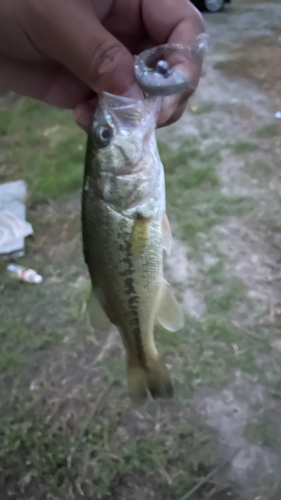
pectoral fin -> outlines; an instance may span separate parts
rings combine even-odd
[[[142,216],[142,215],[138,213],[134,224],[132,233],[131,238],[131,251],[134,258],[138,258],[144,251],[147,243],[148,230],[150,219]]]
[[[158,312],[157,319],[160,324],[166,329],[173,332],[180,330],[184,327],[184,316],[180,306],[177,301],[172,290],[171,286],[166,282],[163,287],[160,306]]]
[[[170,224],[166,212],[163,216],[162,221],[162,228],[163,242],[163,246],[167,254],[170,255],[172,247],[172,234]]]
[[[106,332],[109,331],[112,324],[108,318],[101,305],[100,301],[95,293],[92,289],[88,302],[88,310],[91,326],[95,329]]]

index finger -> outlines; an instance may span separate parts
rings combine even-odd
[[[144,23],[149,35],[156,45],[160,45],[168,42],[175,43],[181,43],[185,45],[191,45],[199,34],[205,31],[203,19],[199,12],[189,0],[153,0],[143,0],[143,10],[142,14]]]
[[[205,31],[203,19],[199,12],[189,0],[153,0],[143,0],[143,19],[150,36],[155,42],[156,45],[167,43],[179,43],[186,46],[191,46],[199,34]],[[200,77],[201,69],[201,65],[188,59],[181,58],[179,53],[177,58],[174,59],[175,64],[172,64],[173,69],[179,70],[186,74],[190,82],[192,88],[196,88]]]
[[[149,35],[156,45],[160,45],[166,43],[179,43],[187,46],[191,46],[199,34],[205,31],[203,19],[199,12],[189,0],[153,0],[143,0],[143,20]],[[201,70],[201,65],[188,59],[183,60],[179,57],[176,64],[172,65],[173,69],[183,72],[187,77],[190,82],[191,86],[190,90],[181,95],[176,95],[165,97],[162,102],[161,111],[158,120],[158,125],[161,126],[169,124],[177,120],[182,115],[188,99],[197,86],[200,78]]]

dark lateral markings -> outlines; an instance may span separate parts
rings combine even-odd
[[[140,364],[143,369],[147,369],[147,365],[144,352],[142,343],[140,323],[139,321],[138,306],[139,298],[137,294],[135,289],[134,280],[133,276],[134,270],[133,262],[131,252],[131,243],[129,242],[127,243],[123,242],[122,249],[123,254],[122,263],[125,268],[120,274],[120,276],[124,277],[125,293],[128,298],[129,307],[128,316],[129,316],[128,325],[133,328],[131,331],[135,338],[136,344],[137,354]]]

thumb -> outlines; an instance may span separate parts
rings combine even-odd
[[[96,92],[106,91],[117,94],[123,94],[132,86],[135,80],[134,69],[134,60],[132,54],[112,35],[104,28],[96,16],[92,7],[86,0],[76,0],[50,0],[43,2],[31,0],[25,1],[21,18],[26,34],[40,53],[49,59],[57,61],[70,70]]]

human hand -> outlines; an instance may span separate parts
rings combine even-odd
[[[76,122],[86,130],[89,125],[97,103],[97,94],[102,91],[139,97],[139,91],[135,82],[133,55],[147,48],[169,42],[180,43],[189,46],[204,29],[201,16],[189,0],[77,0],[0,0],[0,67],[1,83],[6,87],[18,93],[59,107],[73,109]],[[177,120],[183,114],[190,91],[181,95],[169,96],[164,99],[158,121],[158,126],[167,125]],[[200,69],[187,62],[185,71],[195,88],[200,78]]]

